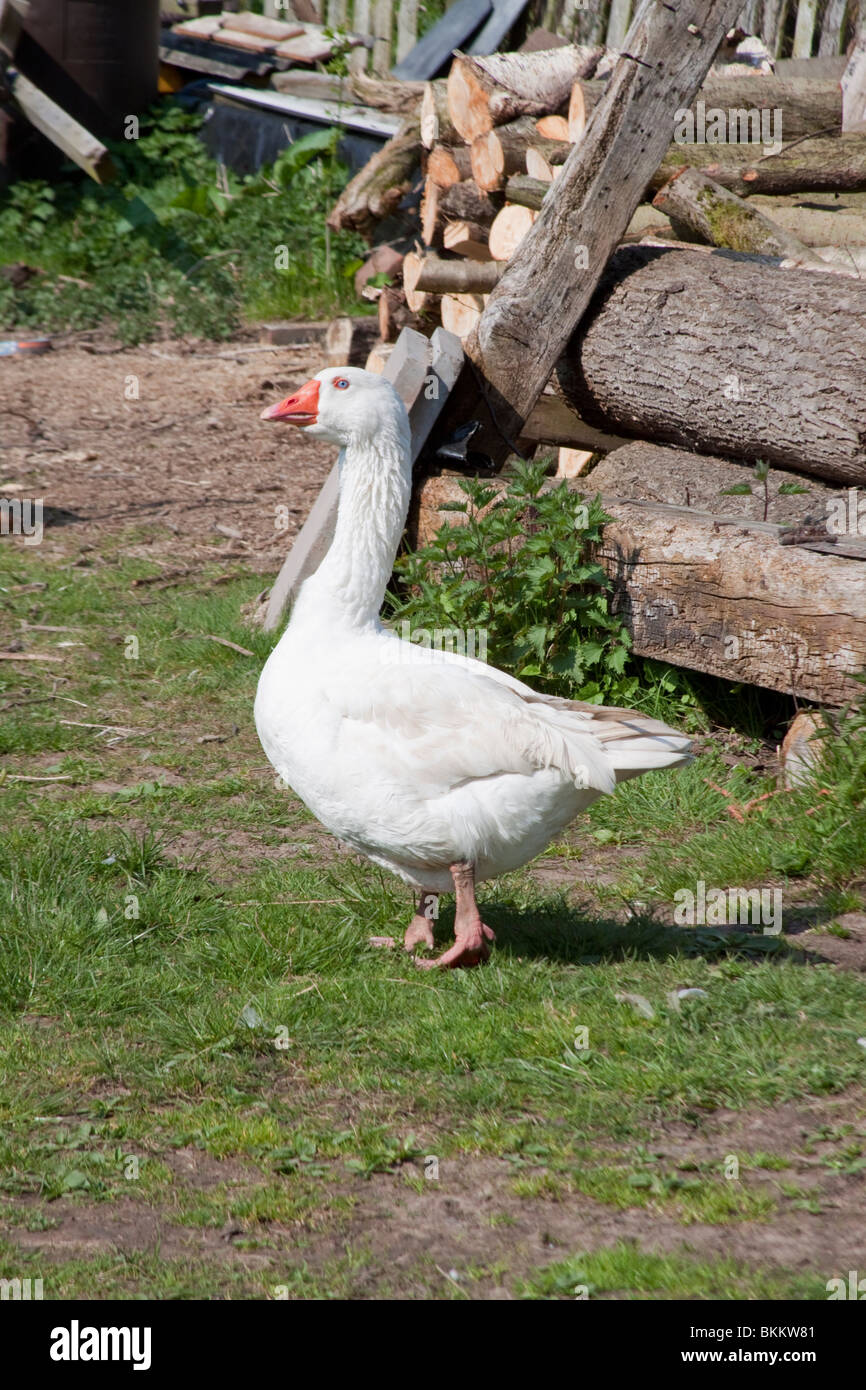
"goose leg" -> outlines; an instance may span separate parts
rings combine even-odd
[[[428,890],[421,890],[417,909],[405,933],[404,940],[404,949],[411,952],[419,945],[432,949],[434,945],[432,922],[437,914],[438,904],[438,893]]]
[[[404,949],[412,953],[418,945],[432,949],[434,945],[432,922],[437,915],[438,893],[431,890],[421,890],[417,908],[404,935]],[[394,937],[376,936],[369,938],[369,944],[374,947],[396,949],[397,943]]]
[[[492,929],[482,922],[475,897],[474,866],[466,863],[454,863],[450,867],[457,897],[455,919],[455,945],[434,961],[417,961],[418,965],[424,968],[443,968],[475,965],[486,961],[489,955],[487,942],[495,939]]]

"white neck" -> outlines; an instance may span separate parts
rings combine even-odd
[[[304,584],[294,608],[290,627],[296,618],[326,620],[357,629],[376,625],[406,519],[411,491],[411,458],[406,418],[384,422],[374,441],[350,441],[338,459],[340,486],[338,513],[333,542],[316,572]]]

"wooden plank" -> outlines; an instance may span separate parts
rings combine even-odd
[[[384,75],[388,73],[391,63],[392,9],[392,0],[373,0],[373,36],[372,69],[375,74]]]
[[[621,47],[629,28],[632,8],[632,0],[612,0],[609,17],[606,39],[606,46],[618,51]]]
[[[601,493],[602,504],[613,520],[605,526],[598,558],[614,583],[613,608],[622,614],[631,634],[634,653],[737,681],[749,682],[836,707],[857,696],[856,672],[866,666],[866,562],[781,544],[782,527]],[[457,478],[444,476],[427,478],[416,495],[417,543],[427,544],[443,521],[455,522],[455,514],[441,511],[443,504],[463,499]],[[578,477],[572,486],[585,492],[586,483]]]
[[[860,28],[856,43],[851,53],[847,67],[841,81],[843,110],[842,121],[843,132],[861,129],[866,121],[866,21]]]
[[[393,75],[401,79],[426,81],[432,79],[446,63],[454,49],[459,48],[487,18],[493,8],[491,0],[457,0],[438,22],[429,30],[415,47],[393,70]]]
[[[285,560],[269,596],[263,627],[266,632],[275,630],[305,579],[315,572],[333,540],[339,498],[339,468],[335,463]],[[437,341],[435,365],[431,364],[431,346],[427,338],[411,329],[404,329],[385,365],[383,374],[395,387],[413,418],[413,410],[431,373],[441,389],[441,399],[417,405],[416,424],[413,420],[413,441],[417,427],[418,438],[424,443],[447,396],[446,384],[455,373],[453,366],[454,349],[445,335]],[[439,407],[431,412],[431,405]]]
[[[509,32],[516,23],[527,6],[528,0],[493,0],[493,9],[476,36],[466,50],[469,54],[485,56],[497,52],[504,42]]]
[[[791,56],[795,59],[811,57],[813,40],[818,10],[818,0],[798,0],[796,23]]]
[[[418,13],[418,6],[419,0],[400,0],[397,19],[396,56],[398,64],[402,62],[417,44]]]
[[[212,90],[220,96],[249,105],[257,106],[322,124],[339,126],[388,139],[392,138],[401,127],[401,118],[371,108],[326,101],[311,97],[298,97],[268,89],[213,84]]]
[[[9,86],[17,104],[29,122],[98,183],[110,182],[116,175],[116,168],[106,147],[83,126],[76,121],[22,74],[12,73],[9,78]]]
[[[832,57],[840,54],[842,46],[842,30],[847,12],[849,8],[850,0],[830,0],[824,14],[818,51],[818,57]]]

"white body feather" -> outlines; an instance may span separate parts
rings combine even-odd
[[[334,541],[319,570],[304,585],[285,633],[261,673],[254,714],[261,742],[273,766],[329,831],[418,888],[452,891],[451,863],[472,862],[479,881],[518,867],[536,855],[581,812],[625,777],[686,760],[689,742],[659,722],[638,715],[544,697],[504,673],[475,660],[406,643],[380,624],[378,613],[408,509],[411,468],[406,410],[387,383],[365,372],[343,369],[318,375],[326,386],[332,377],[349,378],[365,396],[357,438],[350,437],[341,456],[340,510]],[[319,432],[343,440],[324,389]],[[369,440],[370,396],[376,400],[377,428]],[[349,393],[338,404],[344,416],[349,409]]]

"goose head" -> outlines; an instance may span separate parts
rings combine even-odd
[[[263,410],[261,419],[287,422],[303,428],[306,434],[347,448],[358,445],[374,446],[378,440],[396,437],[401,439],[409,433],[405,406],[392,384],[381,376],[359,368],[341,367],[324,369],[284,401]]]

